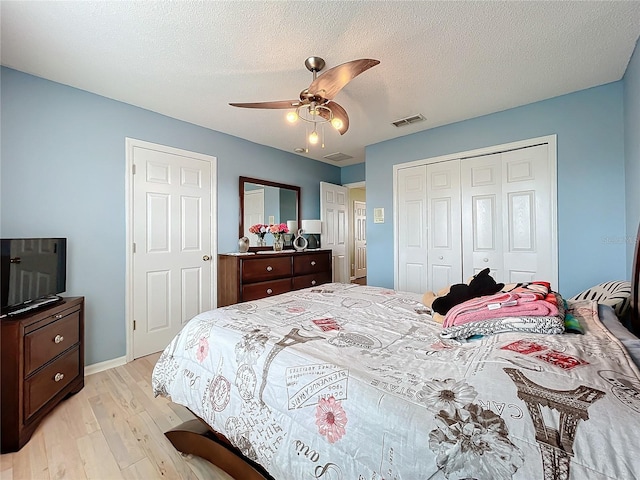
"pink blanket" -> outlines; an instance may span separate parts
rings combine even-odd
[[[454,306],[447,314],[443,322],[443,328],[464,324],[469,322],[509,317],[536,316],[540,317],[547,316],[558,316],[557,298],[551,293],[534,292],[514,291],[475,298]]]

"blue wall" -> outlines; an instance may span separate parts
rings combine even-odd
[[[635,50],[623,79],[624,85],[624,110],[625,132],[625,172],[626,194],[626,235],[628,278],[631,278],[631,269],[638,226],[640,221],[640,49],[637,42]]]
[[[58,236],[68,237],[68,295],[84,295],[86,299],[86,363],[91,364],[125,355],[125,136],[211,155],[217,157],[218,219],[218,252],[235,251],[237,247],[239,208],[238,177],[244,175],[301,186],[302,195],[302,215],[306,218],[317,218],[319,214],[319,181],[340,183],[340,168],[253,143],[79,90],[2,67],[0,90],[1,99],[0,126],[2,134],[1,155],[1,217],[0,232],[3,237]]]
[[[341,184],[343,185],[351,183],[355,183],[365,181],[365,163],[360,163],[358,164],[342,167],[341,172]]]
[[[622,81],[489,115],[421,132],[370,146],[366,149],[367,225],[367,256],[377,260],[367,264],[368,284],[393,287],[393,165],[401,163],[553,134],[557,134],[559,269],[559,292],[568,297],[601,281],[627,278],[625,243],[614,240],[625,235],[625,173]],[[385,208],[385,224],[373,224],[373,208]]]

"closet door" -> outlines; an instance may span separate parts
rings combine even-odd
[[[460,160],[453,160],[427,165],[428,238],[427,261],[428,265],[427,276],[427,290],[437,291],[448,285],[459,282],[462,274],[462,246],[460,213],[461,209],[460,168]]]
[[[501,154],[494,154],[470,159],[466,159],[461,162],[462,203],[463,261],[463,277],[465,281],[469,278],[485,268],[490,268],[491,276],[495,279],[504,279],[503,248],[502,166],[503,159]]]
[[[502,195],[504,224],[503,228],[504,250],[504,282],[525,282],[535,280],[549,280],[553,282],[556,277],[553,267],[557,260],[554,255],[553,240],[553,224],[556,220],[554,201],[552,197],[552,183],[548,157],[548,145],[545,144],[503,153],[503,191]]]
[[[397,248],[398,256],[397,289],[405,291],[423,293],[427,290],[427,197],[426,189],[427,183],[427,165],[398,169],[396,181],[397,204]]]

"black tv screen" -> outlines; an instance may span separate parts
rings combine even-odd
[[[0,310],[2,314],[9,314],[24,307],[42,305],[52,301],[58,300],[57,295],[66,291],[66,259],[67,245],[66,238],[23,238],[21,239],[1,239],[0,280],[0,293],[1,301]]]

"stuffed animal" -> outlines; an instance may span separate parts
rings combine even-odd
[[[431,292],[426,292],[423,296],[423,304],[431,308],[434,320],[441,323],[445,315],[452,307],[470,299],[482,296],[495,294],[503,289],[505,283],[498,283],[489,275],[490,269],[486,268],[471,278],[468,284],[454,284],[446,287],[437,293]]]

